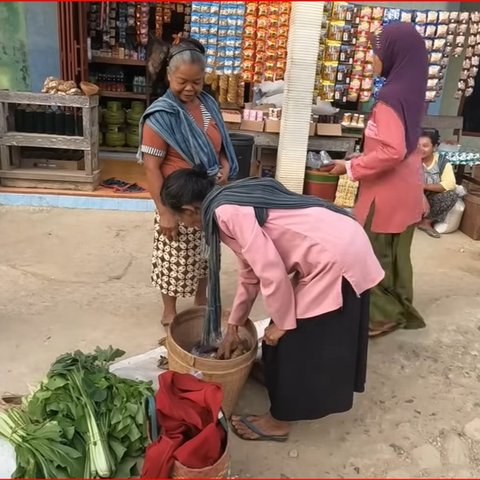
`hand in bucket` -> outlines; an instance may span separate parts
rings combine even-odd
[[[227,360],[231,358],[233,353],[237,350],[241,342],[238,332],[238,326],[234,325],[228,325],[226,333],[217,351],[217,358]]]

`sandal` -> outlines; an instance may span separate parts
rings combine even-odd
[[[0,408],[3,407],[5,408],[13,406],[21,406],[23,397],[20,395],[10,393],[6,393],[1,395],[0,400]]]
[[[230,422],[232,430],[236,436],[243,440],[250,441],[269,441],[283,443],[287,441],[289,436],[288,434],[284,435],[269,435],[264,433],[257,427],[251,422],[247,419],[248,415],[240,417],[240,422],[245,426],[252,432],[259,436],[256,438],[250,438],[246,437],[238,431],[232,422]]]
[[[429,228],[421,226],[417,226],[418,229],[433,238],[439,238],[442,236],[432,228]]]
[[[144,188],[135,183],[129,183],[112,177],[103,181],[100,185],[105,188],[112,189],[116,193],[141,193],[146,192]]]
[[[107,188],[115,190],[120,189],[120,190],[126,188],[129,184],[126,182],[117,179],[113,177],[111,177],[101,182],[101,186],[105,188]]]
[[[129,184],[126,188],[121,191],[124,193],[144,193],[146,190],[142,187],[135,183],[131,184]]]

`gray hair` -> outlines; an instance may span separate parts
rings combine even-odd
[[[174,55],[169,62],[167,69],[168,73],[172,73],[177,70],[178,67],[185,64],[195,65],[199,65],[202,70],[206,69],[205,68],[205,59],[204,55],[200,52],[196,50],[185,50]]]

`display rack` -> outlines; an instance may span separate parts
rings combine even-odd
[[[100,170],[98,160],[98,96],[71,96],[52,94],[0,91],[0,181],[2,186],[30,188],[47,188],[92,191],[96,189],[100,182]],[[19,106],[30,106],[41,106],[54,109],[81,109],[82,115],[82,135],[62,135],[46,133],[30,133],[15,131],[15,111]],[[35,149],[59,149],[79,151],[83,152],[82,169],[43,168],[39,167],[27,168],[22,165],[22,147],[35,147]],[[48,163],[48,158],[43,161]]]

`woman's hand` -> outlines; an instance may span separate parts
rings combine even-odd
[[[341,176],[347,173],[346,164],[346,160],[334,160],[334,168],[328,173],[331,175]]]
[[[264,341],[267,345],[271,346],[275,346],[277,345],[279,340],[285,335],[286,331],[284,330],[279,329],[274,323],[272,323],[265,329],[264,336]]]
[[[230,167],[227,161],[223,162],[222,160],[221,164],[221,168],[218,175],[217,180],[217,181],[219,185],[226,185],[228,182],[229,173]]]
[[[217,351],[217,358],[226,360],[231,358],[232,354],[233,354],[240,344],[240,338],[238,334],[238,325],[228,325],[226,333]]]
[[[165,210],[160,213],[160,224],[159,222],[161,233],[170,241],[176,241],[178,238],[178,222],[175,216],[167,211]]]

